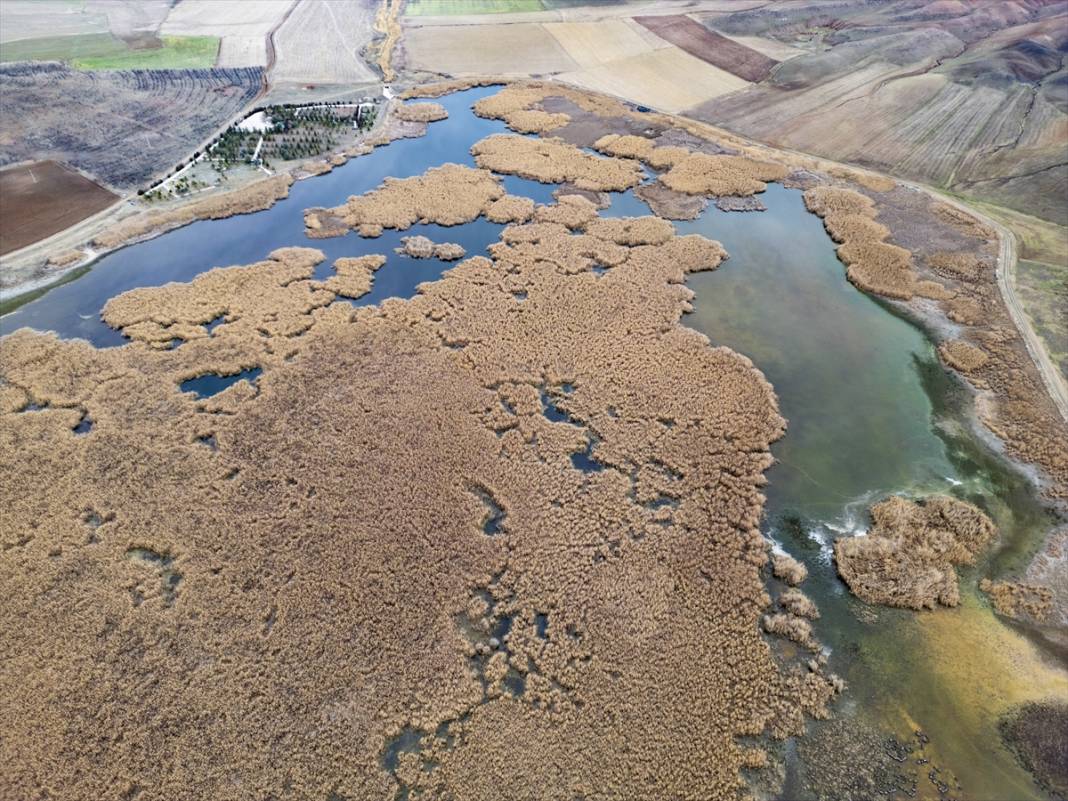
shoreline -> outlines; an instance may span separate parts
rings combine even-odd
[[[110,217],[123,206],[137,201],[131,198],[122,198],[110,207],[64,231],[5,256],[5,260],[31,257],[37,266],[28,268],[39,274],[17,284],[0,288],[0,318],[42,295],[24,297],[68,282],[75,271],[90,269],[101,259],[128,246],[139,244],[204,219],[220,219],[267,210],[286,196],[277,197],[267,206],[210,217],[196,216],[189,220],[167,222],[109,247],[93,247],[95,240],[116,226],[125,223],[129,224],[154,215],[179,215],[201,203],[231,198],[238,203],[249,196],[250,190],[283,175],[291,175],[291,183],[327,173],[355,158],[370,152],[367,147],[373,148],[404,136],[412,136],[411,127],[399,131],[399,135],[381,141],[384,129],[396,122],[399,129],[404,122],[394,117],[394,104],[387,101],[384,112],[377,117],[373,126],[354,144],[345,148],[321,154],[274,173],[267,177],[251,180],[235,188],[201,197],[195,194],[168,208],[160,209],[145,208],[114,220]],[[49,259],[57,253],[73,249],[88,250],[84,259],[57,269],[49,269]],[[88,230],[77,235],[76,244],[64,242],[61,238],[87,224]],[[50,240],[60,240],[50,245]],[[422,123],[424,134],[426,123]]]

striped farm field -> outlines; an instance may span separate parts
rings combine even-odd
[[[540,0],[409,0],[405,7],[405,14],[409,16],[437,16],[491,14],[543,11],[545,7]]]
[[[759,82],[765,79],[778,62],[774,59],[737,41],[727,38],[685,15],[635,16],[635,21],[690,54],[716,67],[724,70],[746,81]]]
[[[596,67],[610,62],[631,57],[670,45],[629,19],[607,19],[595,22],[572,22],[548,23],[543,26],[559,43],[573,60],[582,68]]]
[[[713,98],[749,87],[748,82],[692,56],[675,47],[667,47],[611,62],[605,65],[559,76],[564,80],[589,89],[610,94],[661,110],[674,113],[693,107]],[[679,80],[678,76],[685,76],[685,80]]]

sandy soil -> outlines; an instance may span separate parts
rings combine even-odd
[[[52,160],[0,170],[0,192],[3,196],[5,209],[0,218],[0,256],[47,238],[111,206],[118,200],[118,196],[75,171]]]

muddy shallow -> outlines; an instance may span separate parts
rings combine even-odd
[[[921,796],[936,797],[941,786],[928,777],[932,764],[954,778],[947,791],[977,798],[1039,798],[1043,796],[998,738],[997,717],[1017,702],[1068,693],[1066,674],[1026,639],[994,618],[974,589],[979,575],[1018,568],[1034,549],[1050,522],[1022,478],[971,436],[961,392],[938,364],[934,350],[921,331],[850,285],[819,219],[805,211],[800,192],[773,184],[760,196],[768,211],[742,214],[707,207],[695,220],[675,222],[678,234],[698,233],[722,242],[730,257],[716,272],[690,276],[686,283],[697,294],[685,323],[752,359],[772,383],[790,428],[772,450],[778,462],[769,472],[763,532],[807,565],[810,576],[803,589],[821,607],[814,633],[829,650],[832,668],[846,679],[850,689],[834,710],[837,718],[871,734],[873,751],[849,769],[862,774],[885,752],[887,737],[904,744],[922,730],[926,763],[901,762],[902,790],[913,780]],[[335,205],[378,184],[387,175],[406,177],[447,161],[472,165],[468,146],[505,126],[467,114],[464,107],[495,90],[486,88],[441,98],[450,119],[432,124],[427,138],[395,142],[326,175],[295,184],[288,199],[262,213],[193,225],[105,257],[89,273],[0,320],[3,334],[25,325],[89,339],[98,346],[122,344],[123,338],[98,319],[106,300],[130,288],[187,280],[212,266],[250,263],[285,245],[313,245],[328,254],[318,277],[326,277],[334,257],[381,253],[389,258],[360,304],[413,295],[418,281],[432,280],[453,265],[435,260],[414,261],[395,254],[401,231],[363,240],[355,235],[311,242],[303,234],[302,209]],[[835,576],[828,546],[835,536],[865,528],[865,510],[875,500],[893,492],[947,492],[982,505],[1000,525],[1003,538],[976,570],[962,572],[962,606],[923,615],[868,607],[849,596]],[[835,724],[811,723],[808,749],[786,748],[786,798],[833,797],[848,771],[836,772],[818,758],[805,761]],[[473,256],[498,239],[502,226],[480,220],[460,227],[415,226],[402,233],[461,244]],[[631,192],[614,194],[604,217],[649,214],[649,208]],[[506,177],[506,191],[548,203],[554,187]]]

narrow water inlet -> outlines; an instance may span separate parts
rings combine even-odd
[[[263,369],[255,366],[230,375],[222,375],[210,373],[188,379],[180,383],[179,387],[182,392],[193,392],[199,400],[211,397],[221,392],[239,381],[246,380],[254,384]]]

